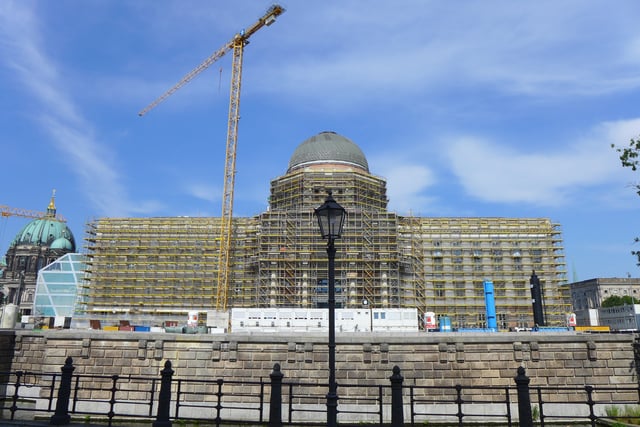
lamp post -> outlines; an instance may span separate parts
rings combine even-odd
[[[543,303],[541,287],[540,281],[538,277],[533,270],[530,280],[531,295],[533,308],[534,322],[535,327],[545,326],[545,318],[543,310]]]
[[[333,427],[337,426],[337,407],[338,403],[337,386],[335,375],[335,259],[336,251],[334,241],[341,237],[342,230],[346,216],[346,210],[335,201],[332,196],[332,192],[328,190],[328,195],[323,205],[315,209],[314,213],[317,218],[322,238],[327,240],[328,270],[328,288],[329,332],[328,341],[329,361],[329,391],[326,397],[327,401],[327,427]]]

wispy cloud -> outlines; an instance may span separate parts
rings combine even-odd
[[[453,139],[446,154],[453,171],[468,194],[480,200],[489,202],[516,203],[522,202],[546,206],[557,206],[567,204],[579,196],[581,189],[597,186],[615,179],[620,180],[624,174],[615,154],[611,148],[612,143],[619,144],[636,135],[640,127],[640,119],[605,123],[592,130],[590,134],[554,151],[541,151],[531,147],[527,150],[517,150],[499,142],[468,136],[461,136]]]
[[[387,179],[388,195],[390,201],[389,205],[390,209],[402,214],[410,214],[415,215],[424,214],[433,210],[433,204],[434,198],[425,195],[426,190],[435,184],[435,177],[431,170],[421,165],[411,164],[395,164],[394,167],[389,169],[384,172]]]
[[[85,196],[99,213],[118,216],[151,212],[159,207],[158,203],[139,201],[134,203],[129,200],[119,172],[115,166],[115,155],[99,142],[92,127],[81,114],[68,91],[55,62],[46,55],[39,29],[38,17],[28,3],[16,1],[5,1],[0,4],[0,55],[7,66],[14,70],[22,85],[26,87],[39,104],[39,112],[33,115],[33,120],[40,125],[50,137],[56,150],[63,154],[59,157],[73,170],[85,191]]]
[[[341,111],[378,103],[415,104],[415,95],[440,91],[483,88],[502,93],[535,97],[592,96],[631,90],[640,87],[640,78],[636,72],[640,63],[638,38],[631,36],[640,7],[628,2],[629,11],[613,10],[607,5],[581,2],[516,4],[507,1],[494,3],[489,14],[485,4],[474,2],[455,4],[405,0],[401,5],[382,1],[371,1],[366,9],[356,2],[309,1],[292,5],[277,23],[255,35],[246,52],[249,67],[245,68],[243,90],[245,96],[254,93],[278,94],[279,101],[310,109]],[[148,2],[138,2],[125,8],[135,10],[146,31],[138,36],[140,45],[155,52],[153,65],[138,63],[133,55],[120,75],[95,76],[109,85],[98,85],[96,96],[113,97],[114,92],[100,89],[106,87],[119,88],[118,93],[142,104],[149,102],[174,84],[187,72],[230,39],[234,33],[258,17],[256,6],[232,3],[211,7],[210,3],[191,3],[188,9],[180,3],[169,2],[160,8],[150,7]],[[209,80],[203,76],[191,82],[164,108],[177,109],[187,102],[191,106],[211,99],[211,78],[220,65],[229,70],[229,57],[207,70]],[[603,7],[602,14],[592,11],[597,7]],[[221,82],[228,84],[227,71]]]
[[[270,57],[280,50],[281,62],[265,58],[259,78],[270,82],[261,88],[305,99],[315,99],[326,104],[351,107],[355,101],[364,102],[375,99],[391,102],[402,94],[409,95],[432,89],[489,87],[503,93],[541,97],[556,97],[561,95],[590,96],[613,93],[640,87],[640,79],[636,72],[638,66],[637,43],[627,44],[634,27],[632,9],[640,14],[640,7],[629,2],[625,3],[630,9],[612,11],[609,5],[569,1],[567,5],[530,3],[496,2],[487,14],[487,4],[477,2],[447,3],[404,2],[400,5],[375,1],[365,9],[358,3],[323,4],[306,3],[303,14],[292,7],[291,16],[282,16],[283,25],[278,31],[282,42],[276,45],[279,49],[268,50]],[[305,54],[287,58],[287,47],[304,42],[299,38],[286,35],[305,34]],[[602,13],[593,12],[593,7],[603,7]],[[341,16],[348,16],[349,25],[345,25]]]
[[[208,183],[192,183],[186,185],[185,190],[187,194],[200,200],[206,201],[212,203],[219,202],[222,192],[218,187]]]
[[[436,173],[426,165],[417,160],[399,157],[389,153],[376,153],[368,157],[369,164],[376,174],[384,178],[387,184],[387,196],[389,200],[389,210],[394,211],[402,215],[416,215],[434,212],[437,208],[435,198],[428,195],[428,190],[437,184]]]

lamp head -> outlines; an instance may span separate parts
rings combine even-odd
[[[346,210],[335,201],[332,196],[332,192],[328,190],[328,195],[325,200],[324,204],[314,210],[314,213],[317,217],[320,230],[323,239],[328,239],[331,241],[341,237],[343,227],[346,216]]]

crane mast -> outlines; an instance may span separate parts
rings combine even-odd
[[[229,281],[230,277],[230,263],[232,244],[231,240],[232,230],[233,202],[234,194],[236,154],[239,116],[242,63],[245,40],[238,38],[235,42],[233,50],[232,75],[230,89],[230,98],[225,161],[223,195],[220,234],[220,251],[218,267],[218,281],[216,301],[216,310],[227,310]]]
[[[284,8],[276,4],[270,7],[261,18],[245,30],[237,34],[228,42],[206,59],[198,66],[187,74],[175,85],[138,113],[140,117],[143,116],[226,54],[229,50],[233,50],[232,69],[225,159],[222,210],[220,225],[220,253],[218,261],[217,291],[215,301],[216,310],[227,310],[228,292],[230,276],[230,263],[232,244],[232,224],[235,177],[236,153],[239,118],[241,79],[244,47],[248,44],[249,37],[263,27],[271,25],[279,15],[285,12]]]

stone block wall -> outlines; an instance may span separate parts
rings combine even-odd
[[[0,332],[0,372],[8,372],[12,370],[12,365],[14,350],[14,344],[15,336],[13,331],[6,331],[3,334],[1,329]]]
[[[404,378],[404,385],[429,386],[513,386],[517,368],[524,365],[533,386],[638,386],[634,355],[634,334],[528,333],[414,333],[338,334],[336,338],[336,376],[338,384],[388,385],[393,366],[398,365]],[[66,358],[72,356],[76,374],[135,376],[158,376],[166,360],[170,360],[175,371],[175,378],[203,378],[242,381],[268,380],[275,363],[280,363],[285,380],[318,384],[319,392],[325,392],[328,379],[328,349],[326,335],[302,334],[287,336],[272,334],[255,335],[239,334],[198,335],[159,333],[64,330],[33,331],[21,330],[12,331],[2,330],[0,334],[0,365],[3,369],[58,373]],[[350,389],[340,388],[341,396],[376,393],[367,389]],[[558,399],[572,399],[567,395]]]

